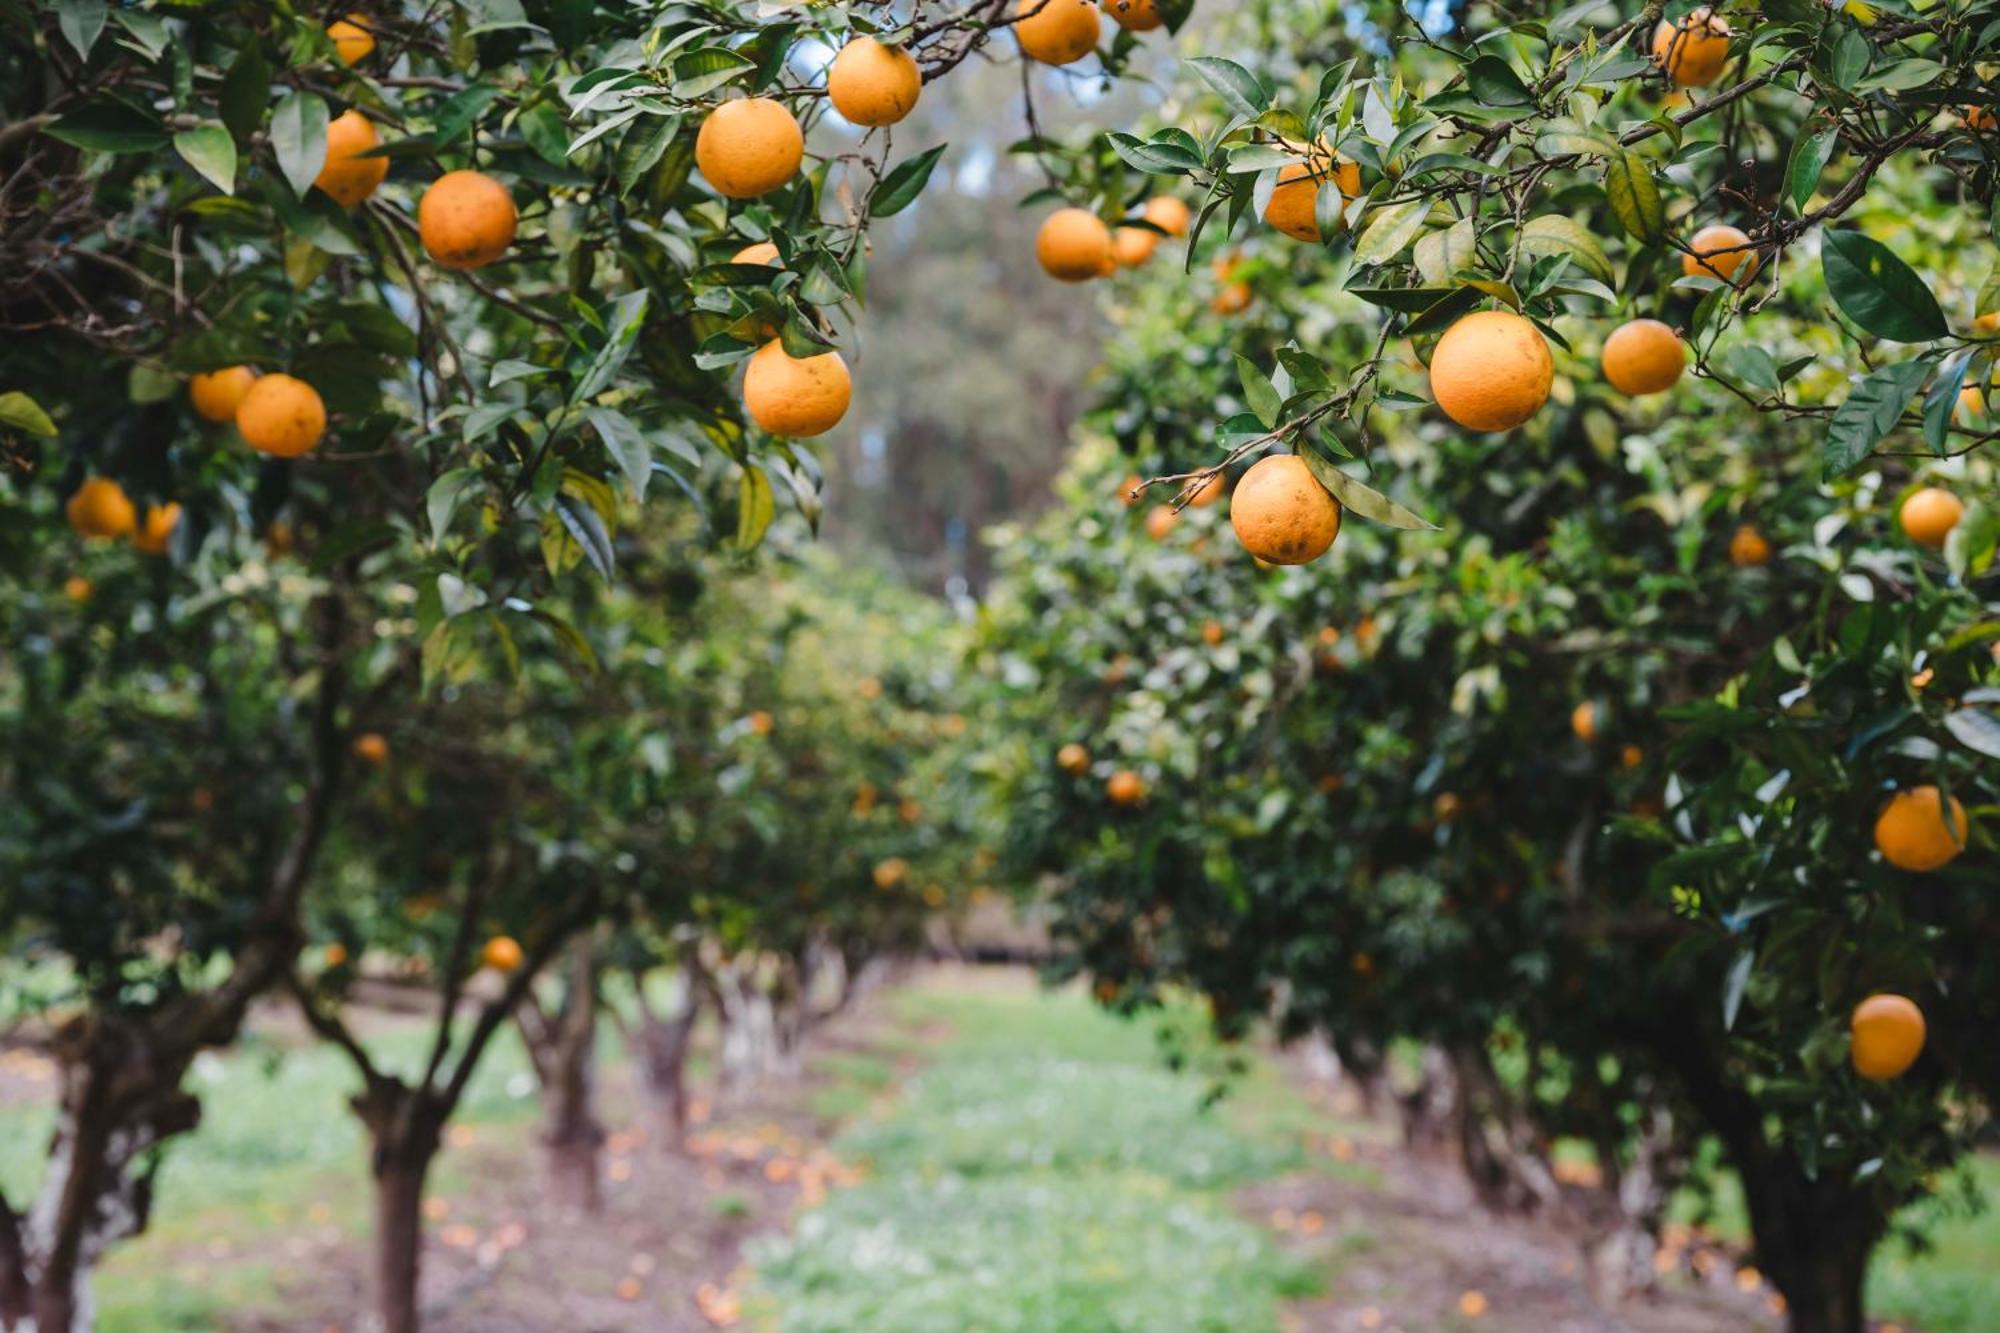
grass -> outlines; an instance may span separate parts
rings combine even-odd
[[[900,998],[906,1019],[949,1022],[955,1034],[887,1117],[857,1126],[836,1147],[871,1164],[869,1179],[801,1219],[793,1238],[766,1243],[757,1254],[761,1302],[777,1309],[782,1328],[799,1333],[865,1328],[881,1333],[1036,1330],[1253,1330],[1277,1328],[1277,1304],[1314,1286],[1306,1268],[1279,1255],[1264,1232],[1240,1219],[1229,1205],[1234,1186],[1300,1166],[1297,1149],[1244,1131],[1227,1114],[1202,1108],[1202,1082],[1162,1070],[1147,1029],[1104,1016],[1075,994],[924,987]]]
[[[217,1327],[220,1313],[260,1311],[273,1303],[283,1254],[270,1252],[268,1237],[307,1223],[335,1226],[356,1237],[365,1231],[369,1206],[362,1130],[345,1103],[358,1082],[344,1054],[323,1045],[288,1051],[250,1037],[225,1054],[201,1058],[190,1083],[204,1103],[202,1125],[169,1146],[159,1175],[152,1224],[145,1235],[115,1247],[98,1273],[99,1333],[192,1333]],[[519,1041],[510,1031],[497,1039],[470,1086],[458,1123],[475,1126],[518,1122],[535,1114],[533,1078]],[[0,1183],[9,1199],[26,1199],[39,1182],[52,1115],[46,1107],[0,1109]],[[427,1053],[428,1029],[398,1025],[369,1040],[371,1051],[388,1067],[408,1070]],[[448,1149],[438,1160],[438,1185],[454,1189],[453,1156]]]

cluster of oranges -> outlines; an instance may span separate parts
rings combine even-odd
[[[1060,281],[1078,283],[1112,275],[1120,268],[1137,267],[1150,259],[1163,236],[1184,237],[1192,220],[1187,205],[1175,196],[1157,196],[1146,201],[1134,220],[1120,223],[1115,231],[1096,214],[1079,207],[1064,208],[1050,215],[1041,225],[1036,238],[1036,258],[1045,272]]]

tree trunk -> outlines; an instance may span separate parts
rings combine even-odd
[[[415,1333],[420,1328],[419,1285],[423,1239],[421,1209],[430,1157],[392,1155],[380,1161],[374,1174],[375,1203],[374,1272],[375,1315],[382,1333]]]
[[[553,1021],[542,1020],[532,998],[517,1012],[524,1036],[530,1045],[542,1095],[544,1121],[541,1135],[546,1182],[557,1204],[592,1214],[602,1211],[601,1148],[606,1136],[597,1112],[595,1056],[598,1010],[596,965],[591,939],[584,935],[573,944],[562,1007]]]
[[[680,982],[682,996],[675,1010],[663,1017],[650,1003],[643,993],[644,976],[634,978],[639,991],[637,1043],[638,1064],[657,1138],[666,1150],[677,1153],[684,1150],[689,1111],[686,1064],[700,1010],[700,987],[687,969],[683,969]]]

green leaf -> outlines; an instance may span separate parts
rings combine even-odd
[[[1738,954],[1727,975],[1723,1003],[1724,1031],[1733,1030],[1753,967],[1755,955],[1753,950],[1746,949]]]
[[[747,551],[757,546],[775,516],[775,497],[770,483],[764,471],[754,463],[745,463],[740,474],[738,516],[736,539],[738,547]]]
[[[1861,328],[1879,337],[1898,342],[1923,342],[1946,336],[1949,327],[1935,297],[1919,275],[1882,244],[1855,230],[1829,230],[1823,235],[1822,266],[1828,289],[1839,308]]]
[[[595,507],[574,496],[566,489],[555,497],[555,512],[565,528],[581,549],[585,557],[604,580],[609,583],[615,575],[615,554],[603,519]]]
[[[674,82],[673,91],[678,97],[689,99],[699,98],[756,67],[756,61],[733,50],[723,47],[705,47],[679,54],[673,61]]]
[[[1569,256],[1586,272],[1607,283],[1615,280],[1611,262],[1595,236],[1571,217],[1551,214],[1530,219],[1520,230],[1519,249],[1531,254],[1556,254]]]
[[[159,16],[134,10],[118,10],[114,16],[130,37],[132,42],[141,48],[149,59],[157,60],[167,47],[173,36],[164,19]]]
[[[1489,106],[1517,106],[1532,103],[1532,95],[1520,77],[1506,61],[1495,55],[1482,55],[1465,67],[1466,85],[1478,101]]]
[[[432,120],[432,136],[437,145],[446,146],[452,143],[474,123],[483,109],[500,94],[501,89],[492,84],[478,83],[465,88],[448,99],[436,110]]]
[[[618,151],[616,169],[621,195],[629,194],[638,183],[657,166],[678,132],[681,122],[680,115],[647,117],[628,130],[621,140]]]
[[[238,140],[247,141],[262,127],[269,101],[270,74],[260,43],[253,38],[246,43],[230,66],[218,91],[218,110],[223,122]]]
[[[54,438],[58,432],[52,420],[36,401],[24,392],[16,390],[0,393],[0,425],[47,438]]]
[[[64,37],[80,57],[87,60],[106,23],[108,12],[107,0],[55,0],[59,28]]]
[[[1477,251],[1477,237],[1473,219],[1464,217],[1445,230],[1428,232],[1417,241],[1413,254],[1418,270],[1427,286],[1444,288],[1456,274],[1475,260]]]
[[[320,98],[311,94],[295,92],[288,95],[279,103],[272,116],[271,139],[281,172],[297,197],[304,199],[323,166],[326,155],[327,107]]]
[[[159,119],[149,110],[118,98],[107,97],[87,104],[62,116],[44,129],[44,133],[60,141],[85,150],[115,154],[152,152],[167,144],[169,136]]]
[[[1143,140],[1126,133],[1110,132],[1105,136],[1116,154],[1134,169],[1147,174],[1185,174],[1204,165],[1202,157],[1176,142],[1155,142]]]
[[[1828,480],[1848,472],[1868,456],[1876,444],[1890,432],[1932,368],[1928,361],[1920,359],[1880,367],[1855,386],[1834,414],[1822,453],[1822,474]]]
[[[886,174],[871,193],[868,203],[870,217],[892,216],[906,208],[919,197],[948,144],[940,144],[900,163]]]
[[[235,142],[227,128],[219,122],[209,122],[175,134],[173,141],[175,149],[188,164],[226,194],[233,195],[237,162]]]
[[[1593,130],[1556,129],[1544,132],[1537,137],[1536,150],[1545,157],[1577,156],[1582,157],[1609,157],[1621,151],[1619,145],[1607,135]]]
[[[1215,91],[1234,116],[1241,118],[1255,118],[1270,105],[1271,93],[1256,75],[1233,61],[1216,57],[1193,57],[1184,62]]]
[[[1814,191],[1838,143],[1838,126],[1829,126],[1815,135],[1804,136],[1795,141],[1787,172],[1787,187],[1796,207],[1802,212]]]
[[[1971,360],[1970,354],[1958,354],[1948,359],[1941,367],[1935,380],[1925,396],[1923,412],[1923,433],[1934,453],[1941,455],[1946,452],[1948,431],[1959,405],[1959,398]]]
[[[1646,244],[1656,244],[1664,239],[1666,229],[1664,206],[1648,160],[1628,149],[1621,149],[1606,160],[1605,191],[1615,217],[1629,236]]]
[[[1246,404],[1266,429],[1276,428],[1282,405],[1282,398],[1270,378],[1248,358],[1238,353],[1235,358]]]
[[[585,402],[610,385],[629,355],[644,322],[650,292],[642,288],[619,297],[603,313],[608,337],[571,395],[572,403]]]
[[[431,530],[431,544],[434,549],[440,546],[458,507],[467,492],[479,484],[481,477],[479,472],[472,468],[455,468],[447,471],[438,477],[429,488],[426,499],[426,511]]]
[[[1429,215],[1432,202],[1427,198],[1417,198],[1377,209],[1369,215],[1368,225],[1355,245],[1355,260],[1362,264],[1381,264],[1392,260],[1421,232]]]
[[[1399,529],[1436,530],[1436,526],[1364,484],[1342,470],[1313,445],[1300,441],[1299,453],[1312,474],[1345,508],[1363,517]]]
[[[2000,758],[2000,719],[1983,710],[1972,708],[1959,708],[1944,714],[1943,723],[1959,742],[1969,748],[1993,758]]]
[[[559,167],[567,163],[570,145],[568,131],[562,113],[547,101],[538,103],[524,111],[518,118],[518,127],[531,148],[544,160]]]
[[[624,473],[635,500],[643,502],[645,492],[652,473],[652,449],[642,431],[624,414],[609,408],[592,408],[587,415],[597,433]]]

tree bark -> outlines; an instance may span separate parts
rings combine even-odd
[[[553,1021],[543,1020],[532,998],[518,1011],[541,1088],[544,1113],[542,1140],[545,1176],[552,1195],[559,1205],[594,1214],[602,1211],[601,1151],[606,1135],[598,1114],[595,1057],[598,1012],[597,977],[593,942],[587,934],[572,943],[562,1007]]]
[[[642,1082],[658,1142],[671,1153],[684,1151],[689,1113],[686,1065],[700,1011],[702,988],[689,968],[683,967],[680,981],[681,997],[676,1008],[664,1016],[645,998],[643,975],[635,975],[639,1020],[635,1045]]]
[[[429,1090],[413,1088],[393,1079],[377,1077],[351,1103],[370,1134],[375,1213],[372,1297],[379,1333],[416,1333],[421,1325],[420,1286],[423,1239],[421,1211],[429,1170],[441,1143],[442,1126],[448,1117],[443,1105]]]

